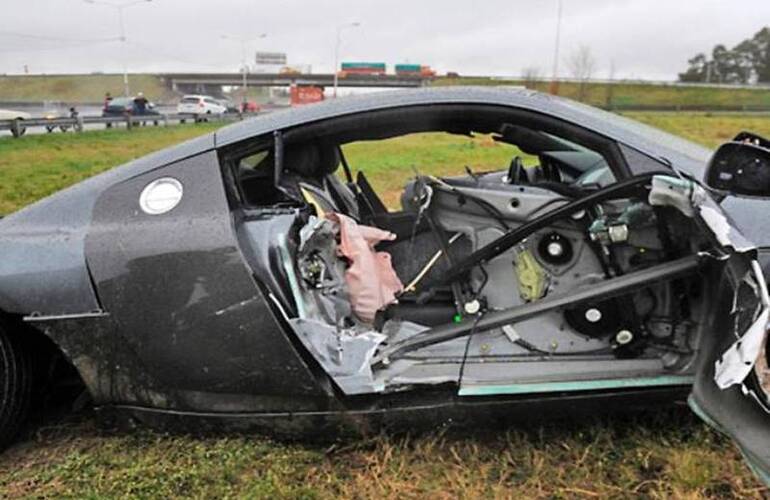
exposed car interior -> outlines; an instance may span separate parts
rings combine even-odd
[[[615,142],[576,126],[530,112],[477,105],[447,105],[388,110],[321,121],[244,143],[223,153],[222,160],[229,183],[239,239],[255,277],[303,346],[345,395],[404,390],[419,385],[456,384],[460,395],[513,394],[569,390],[568,384],[613,388],[681,383],[692,374],[695,345],[702,326],[703,298],[699,294],[701,255],[716,245],[694,218],[687,183],[655,179],[648,166],[636,176],[633,162]],[[358,141],[375,141],[420,132],[442,132],[461,135],[490,134],[495,141],[511,145],[538,161],[528,166],[518,154],[494,171],[474,171],[471,165],[463,175],[440,177],[416,173],[403,189],[400,210],[388,210],[362,171],[344,157],[344,145]]]

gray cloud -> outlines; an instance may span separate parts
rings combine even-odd
[[[130,71],[236,71],[240,63],[240,44],[220,38],[223,33],[246,38],[266,31],[269,37],[248,44],[250,60],[255,50],[287,51],[291,63],[312,65],[314,71],[331,71],[336,24],[360,20],[362,27],[344,31],[341,59],[430,64],[442,72],[449,70],[467,74],[516,75],[528,67],[537,67],[544,76],[550,74],[553,55],[557,0],[460,1],[454,0],[325,1],[187,0],[157,0],[125,9],[128,42],[124,48],[119,41],[94,41],[118,36],[116,10],[75,0],[3,0],[0,21],[0,73],[21,73],[25,63],[33,73],[121,71],[123,60]],[[618,77],[673,79],[695,52],[710,50],[715,43],[735,44],[760,29],[770,18],[770,3],[766,0],[721,1],[623,0],[564,0],[560,73],[568,74],[564,59],[580,44],[590,47],[597,61],[596,76],[607,76],[612,61]],[[11,33],[36,35],[41,38],[25,38]]]

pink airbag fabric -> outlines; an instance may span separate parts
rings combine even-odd
[[[354,220],[344,215],[336,213],[327,213],[325,217],[339,224],[340,232],[339,254],[349,260],[350,264],[344,276],[349,289],[350,300],[353,311],[363,322],[372,323],[376,312],[387,305],[396,302],[395,295],[403,290],[403,285],[394,270],[388,253],[375,251],[374,246],[380,242],[394,240],[395,234],[373,227],[360,225]]]

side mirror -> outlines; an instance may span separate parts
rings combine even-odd
[[[721,145],[713,155],[706,169],[705,181],[708,186],[729,195],[759,197],[770,197],[770,141],[761,137],[743,131],[732,141]]]

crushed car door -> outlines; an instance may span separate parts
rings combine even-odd
[[[770,303],[767,287],[767,274],[770,269],[770,255],[767,248],[760,248],[757,252],[731,255],[726,267],[727,272],[714,281],[716,289],[721,291],[719,300],[713,309],[713,332],[701,341],[698,372],[689,401],[690,407],[709,424],[733,439],[753,470],[766,484],[770,485],[770,365],[767,331]],[[766,205],[770,196],[770,141],[747,132],[742,132],[733,141],[723,144],[714,154],[707,168],[705,178],[706,184],[726,196],[725,210],[729,211],[743,195],[755,203],[763,199]],[[760,211],[749,212],[731,210],[730,215],[742,218],[737,222],[729,221],[725,216],[717,225],[723,227],[723,232],[732,227],[754,225],[762,215]]]
[[[122,402],[159,404],[160,396],[145,402],[137,394],[143,391],[168,398],[175,408],[208,409],[217,406],[230,411],[269,411],[271,407],[258,397],[300,399],[324,393],[286,334],[239,250],[216,152],[212,151],[154,170],[106,189],[95,206],[92,225],[86,244],[87,259],[98,293],[113,326],[113,399]],[[142,387],[122,387],[126,379]]]
[[[767,345],[768,295],[764,276],[756,260],[745,258],[731,260],[716,289],[724,291],[721,300],[713,310],[713,335],[708,335],[702,340],[698,371],[688,402],[691,408],[710,425],[733,439],[753,470],[766,484],[770,484],[770,402],[768,388],[768,352]]]

